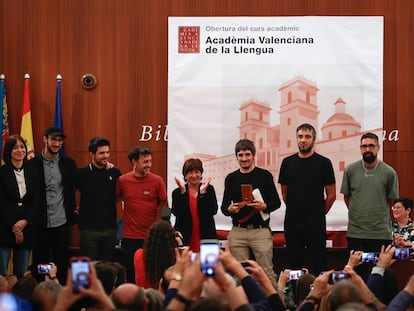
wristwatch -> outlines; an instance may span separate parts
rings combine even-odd
[[[172,272],[171,279],[172,280],[181,281],[182,279],[182,275],[176,272]]]

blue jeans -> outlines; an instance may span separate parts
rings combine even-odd
[[[17,278],[21,278],[27,270],[29,263],[30,250],[28,249],[15,247],[13,248],[0,248],[0,275],[8,275],[8,266],[12,249],[13,251],[13,273]]]

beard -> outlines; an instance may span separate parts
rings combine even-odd
[[[51,148],[48,146],[47,145],[47,150],[50,154],[54,155],[58,154],[60,149],[56,152],[51,149],[53,148]]]
[[[364,162],[368,163],[372,163],[376,160],[377,156],[378,155],[375,155],[371,152],[368,151],[363,154],[363,158]]]
[[[311,146],[307,148],[301,148],[300,146],[299,151],[301,154],[307,154],[311,152],[313,147]]]
[[[299,151],[301,154],[305,154],[305,155],[310,153],[312,151],[314,146],[314,142],[312,142],[307,148],[305,147],[301,147],[300,145],[298,146],[299,150]]]

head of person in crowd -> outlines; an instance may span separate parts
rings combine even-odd
[[[116,308],[120,309],[131,310],[145,310],[147,304],[147,300],[143,289],[135,284],[130,283],[126,283],[117,287],[111,294],[111,298]]]
[[[213,278],[207,278],[203,283],[202,291],[201,296],[204,299],[216,300],[218,303],[219,301],[220,309],[225,308],[229,308],[229,301],[227,296],[224,291],[220,288],[214,280]],[[227,273],[225,275],[227,280],[235,285],[237,285],[235,279]]]
[[[337,310],[338,311],[372,311],[372,308],[367,307],[366,305],[360,302],[348,302],[350,303],[345,303],[345,304],[340,306]]]
[[[300,305],[307,295],[309,294],[311,285],[312,285],[315,279],[314,275],[309,273],[305,273],[296,281],[295,290],[294,300],[296,304],[296,305]]]
[[[398,198],[393,201],[392,209],[392,213],[395,220],[399,223],[403,224],[407,224],[409,220],[413,205],[413,200],[409,198]]]
[[[148,283],[154,288],[158,288],[158,285],[163,276],[165,270],[175,263],[175,250],[178,246],[176,238],[176,234],[174,229],[169,222],[161,220],[153,224],[149,230],[148,235],[144,243],[144,258],[146,275]]]
[[[196,158],[192,158],[186,160],[183,165],[182,172],[185,181],[189,183],[189,184],[196,185],[198,186],[202,178],[203,168],[203,166],[201,160]]]
[[[241,139],[236,143],[235,148],[235,154],[241,170],[244,171],[248,172],[252,170],[255,166],[255,159],[256,149],[253,142],[251,140],[245,139]]]
[[[16,165],[12,163],[14,163],[23,161],[23,165],[27,160],[27,146],[25,140],[19,135],[15,134],[10,136],[9,137],[6,141],[3,148],[3,159],[6,164],[11,165]]]
[[[346,280],[336,282],[327,296],[328,304],[330,306],[330,310],[333,311],[337,310],[340,306],[350,302],[354,302],[363,303],[362,299],[361,294],[357,287],[350,281]]]
[[[316,131],[314,127],[310,124],[306,123],[299,125],[296,130],[296,136],[299,152],[299,154],[304,155],[311,154],[313,150],[316,138]]]
[[[144,290],[146,299],[147,301],[147,307],[146,311],[163,311],[164,309],[163,303],[164,303],[165,296],[159,291],[155,289],[151,288]]]
[[[191,306],[191,311],[226,311],[230,310],[228,306],[225,305],[218,300],[214,298],[209,298],[208,297],[201,299],[197,299]]]
[[[91,162],[98,168],[102,168],[106,166],[109,160],[110,152],[110,141],[102,137],[95,137],[90,140],[90,141],[88,145],[88,150],[91,158]]]
[[[118,262],[112,262],[113,265],[116,270],[116,278],[114,286],[115,288],[121,285],[122,284],[126,283],[126,271],[124,265]]]
[[[56,303],[58,294],[62,286],[58,283],[52,280],[44,281],[39,283],[35,288],[33,293],[34,307],[35,310],[48,311],[53,311]]]
[[[48,128],[47,128],[44,134],[43,140],[45,147],[44,152],[47,157],[55,157],[59,152],[60,151],[65,139],[66,139],[66,136],[61,128],[55,127],[50,127]]]
[[[107,295],[110,295],[114,289],[117,280],[117,276],[118,272],[117,269],[112,262],[108,261],[95,261],[97,262],[93,262],[97,275],[98,279],[100,280]]]
[[[152,166],[152,154],[150,149],[145,147],[136,147],[132,148],[128,155],[128,157],[133,167],[134,174],[139,177],[143,177],[147,175],[150,171]]]
[[[2,275],[0,275],[0,293],[6,292],[10,292],[11,288],[11,287],[7,279]]]
[[[360,145],[361,152],[363,159],[364,162],[368,163],[372,163],[376,161],[378,153],[380,148],[379,143],[379,139],[377,135],[369,132],[370,133],[366,133],[361,136]]]
[[[38,282],[34,277],[30,276],[25,276],[21,278],[17,280],[17,281],[12,288],[11,291],[19,297],[30,302],[33,302],[33,293],[35,288],[38,284]]]

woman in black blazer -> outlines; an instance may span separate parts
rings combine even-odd
[[[32,222],[37,209],[39,194],[37,190],[36,177],[34,169],[25,165],[27,160],[27,146],[23,138],[18,135],[11,135],[5,143],[3,157],[5,164],[0,167],[0,274],[4,275],[8,275],[8,264],[13,250],[13,272],[18,278],[22,277],[28,266],[30,253],[34,242],[34,233],[32,229]]]
[[[182,171],[186,183],[176,177],[175,179],[178,186],[172,193],[172,212],[175,216],[176,220],[174,228],[182,234],[184,245],[188,245],[192,251],[198,252],[201,239],[217,239],[214,217],[218,209],[217,200],[214,188],[210,183],[210,178],[202,182],[202,178],[203,168],[201,160],[192,158],[185,161]]]

